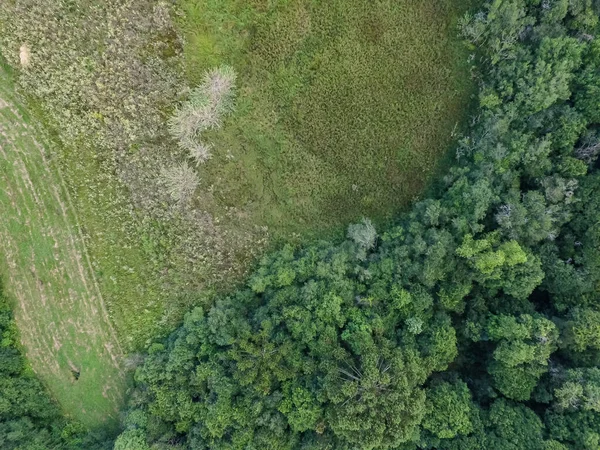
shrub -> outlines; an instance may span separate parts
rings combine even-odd
[[[203,83],[192,91],[188,100],[179,108],[175,112],[169,121],[169,129],[171,134],[178,142],[180,147],[189,152],[189,156],[199,165],[207,161],[211,156],[211,145],[199,141],[202,133],[207,130],[221,127],[223,117],[232,112],[234,107],[234,85],[236,77],[235,71],[230,66],[220,66],[205,73]]]
[[[220,66],[209,71],[205,74],[204,81],[200,87],[201,92],[210,102],[221,115],[227,114],[233,111],[234,106],[235,94],[234,87],[235,89],[236,74],[233,68],[229,66]]]
[[[189,153],[192,159],[196,161],[197,166],[207,161],[212,155],[212,148],[213,148],[212,144],[208,144],[201,142],[194,142],[189,144]]]
[[[169,168],[164,168],[161,171],[161,178],[166,187],[167,191],[172,198],[174,200],[181,204],[183,204],[190,200],[198,185],[198,178],[196,172],[185,162],[177,164]]]
[[[219,295],[211,307],[194,309],[157,352],[152,349],[136,376],[136,402],[131,406],[152,417],[142,432],[149,445],[158,446],[170,439],[184,449],[432,449],[575,449],[598,448],[600,415],[600,314],[599,307],[600,175],[586,175],[581,166],[565,170],[565,157],[570,157],[585,128],[596,129],[599,122],[568,123],[581,102],[568,90],[583,68],[578,55],[590,44],[568,36],[581,15],[572,7],[563,24],[564,4],[558,4],[550,29],[539,17],[553,4],[521,0],[490,0],[472,32],[492,100],[488,101],[465,142],[471,147],[446,177],[436,199],[417,203],[410,213],[396,218],[397,225],[378,239],[370,220],[348,227],[347,240],[338,245],[322,241],[304,248],[289,246],[264,259],[247,286],[228,295]],[[561,379],[556,364],[575,370]]]

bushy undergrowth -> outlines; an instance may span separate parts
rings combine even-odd
[[[67,143],[90,143],[90,136],[94,136],[93,144],[88,146],[105,158],[114,158],[118,150],[126,149],[135,142],[155,137],[162,130],[165,116],[161,109],[169,106],[180,85],[174,71],[169,68],[169,59],[160,57],[179,44],[175,39],[165,39],[172,31],[168,5],[164,2],[128,1],[124,2],[110,1],[97,4],[59,0],[50,2],[30,1],[4,2],[0,11],[3,31],[0,37],[2,53],[13,67],[20,67],[23,45],[27,50],[28,62],[19,75],[19,83],[26,93],[43,100],[42,107]],[[91,149],[81,148],[82,153]]]
[[[599,3],[586,0],[489,0],[481,13],[466,17],[461,25],[481,67],[479,105],[470,133],[459,142],[456,165],[443,178],[443,193],[418,203],[392,227],[379,235],[368,220],[348,228],[348,239],[340,243],[320,242],[304,247],[290,245],[265,257],[244,288],[228,296],[220,296],[211,308],[195,308],[169,338],[149,346],[145,362],[136,372],[136,386],[117,445],[127,449],[130,442],[144,449],[290,449],[593,450],[600,444],[600,326],[600,174],[597,163],[579,150],[599,128],[600,76]]]

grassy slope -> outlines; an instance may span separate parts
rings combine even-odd
[[[88,152],[79,152],[77,148],[61,145],[57,152],[57,159],[70,191],[73,195],[73,202],[83,226],[83,234],[92,260],[93,270],[109,310],[110,318],[116,329],[120,341],[126,352],[134,351],[150,343],[153,336],[171,329],[175,324],[165,319],[167,312],[178,311],[177,320],[189,306],[172,283],[167,284],[159,272],[162,268],[160,257],[164,250],[159,242],[167,239],[157,232],[158,223],[143,225],[133,211],[124,188],[113,175],[100,165],[96,157]]]
[[[120,348],[109,322],[100,293],[95,283],[73,212],[61,179],[36,135],[36,126],[15,98],[10,75],[0,66],[0,223],[0,250],[7,263],[3,265],[7,291],[16,301],[15,315],[25,350],[33,368],[49,387],[66,412],[89,426],[95,426],[117,419],[125,385],[125,378],[120,365],[121,355]],[[73,374],[80,371],[78,381]]]
[[[465,51],[456,37],[456,19],[471,3],[459,0],[426,1],[398,0],[336,0],[330,1],[304,0],[267,2],[259,0],[180,0],[188,79],[195,85],[208,67],[223,63],[234,65],[239,74],[238,110],[223,129],[211,135],[215,156],[201,171],[202,186],[210,189],[211,195],[201,195],[200,205],[220,216],[229,207],[241,208],[254,223],[268,226],[275,235],[294,233],[317,235],[366,215],[379,220],[387,218],[420,194],[450,145],[452,131],[466,117],[471,89]]]

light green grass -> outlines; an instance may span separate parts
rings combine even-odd
[[[0,233],[1,271],[6,281],[6,291],[15,301],[15,315],[23,346],[32,367],[49,388],[66,413],[90,427],[116,423],[125,388],[125,374],[121,368],[122,354],[116,337],[110,325],[103,301],[93,276],[76,218],[61,178],[48,154],[35,124],[14,95],[10,74],[0,64]]]
[[[275,235],[320,235],[328,230],[342,230],[346,224],[365,215],[382,222],[420,195],[452,143],[452,130],[460,130],[469,108],[472,89],[466,50],[457,37],[456,21],[472,3],[461,0],[324,0],[180,0],[187,76],[192,85],[199,83],[205,70],[222,63],[233,65],[239,74],[237,112],[222,129],[207,137],[215,146],[215,156],[201,171],[202,184],[212,195],[199,194],[199,204],[219,216],[228,206],[244,210],[251,222],[268,226]]]

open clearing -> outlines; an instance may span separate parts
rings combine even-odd
[[[200,171],[201,183],[211,194],[200,193],[198,202],[219,218],[228,207],[244,211],[250,221],[268,226],[273,234],[289,237],[290,232],[306,236],[322,236],[328,230],[339,231],[364,216],[380,221],[390,217],[421,194],[452,143],[452,130],[461,130],[469,108],[472,89],[466,49],[457,36],[457,21],[470,5],[466,0],[379,0],[372,2],[361,0],[310,1],[180,0],[187,76],[192,85],[199,83],[205,70],[220,64],[230,64],[239,72],[237,113],[208,139],[214,144],[214,158]]]
[[[25,352],[34,370],[48,386],[67,414],[92,427],[117,419],[125,387],[125,377],[121,368],[122,354],[117,340],[109,322],[100,293],[93,277],[74,213],[60,176],[49,159],[35,124],[29,117],[14,95],[11,77],[0,65],[0,248],[4,262],[1,269],[6,280],[6,291],[15,301],[15,314]]]

